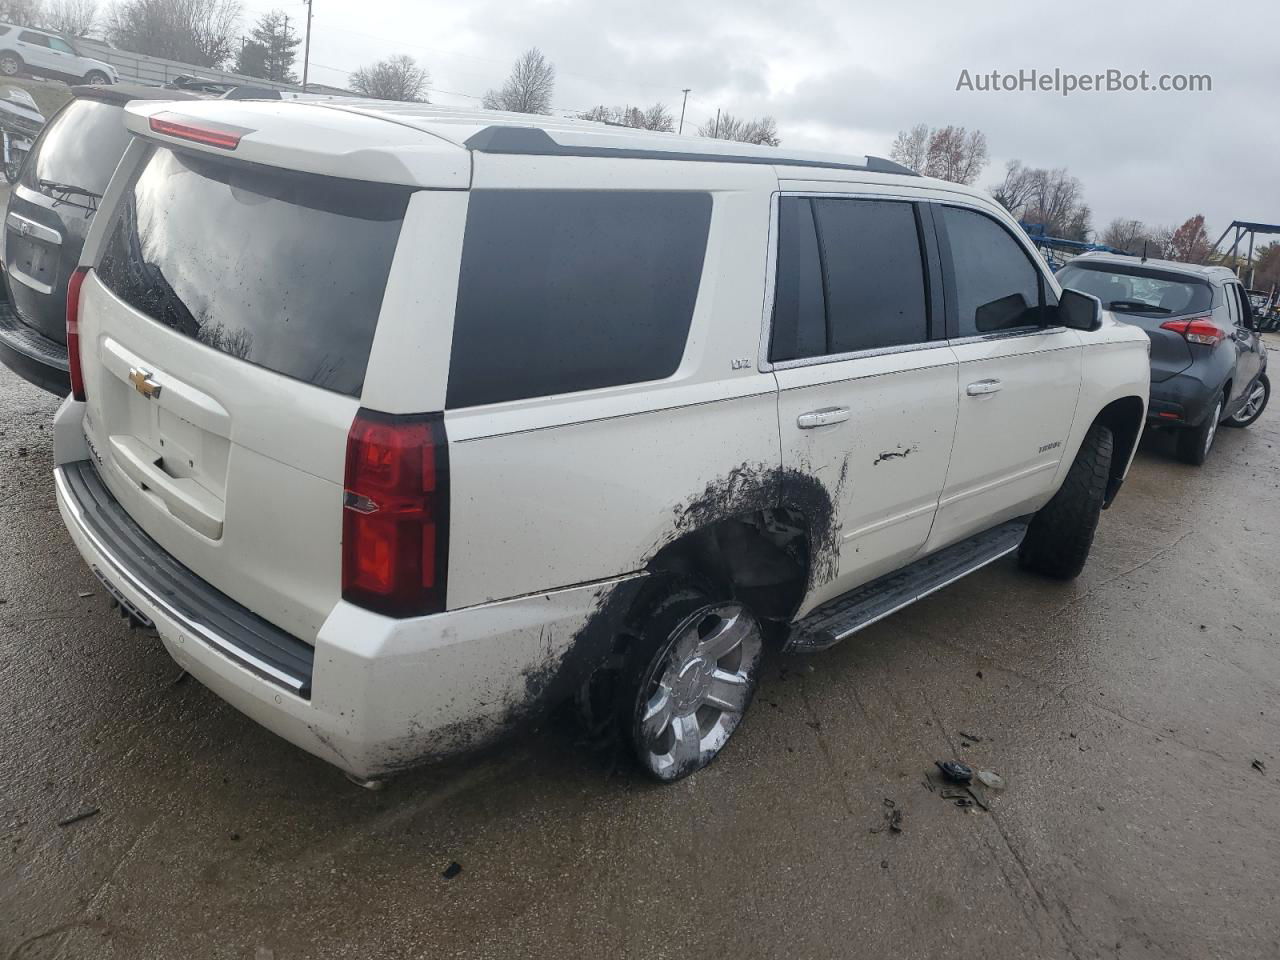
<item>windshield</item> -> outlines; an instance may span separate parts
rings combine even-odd
[[[126,302],[161,323],[218,351],[317,386],[356,397],[361,391],[384,290],[410,192],[409,188],[351,181],[156,148],[133,183],[106,247],[98,271],[103,282]]]
[[[59,113],[41,135],[33,156],[24,166],[21,183],[28,188],[82,204],[84,195],[101,196],[129,141],[121,107],[93,100],[75,100]],[[79,188],[81,196],[67,196],[56,185]]]
[[[1167,271],[1124,264],[1071,262],[1056,274],[1061,285],[1094,296],[1101,300],[1105,308],[1118,312],[1154,316],[1166,316],[1208,312],[1212,305],[1212,289],[1207,282]]]

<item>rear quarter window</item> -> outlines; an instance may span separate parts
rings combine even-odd
[[[674,373],[682,358],[702,274],[712,206],[710,194],[674,192],[476,190],[470,195],[458,292],[446,403],[450,409],[662,379]]]

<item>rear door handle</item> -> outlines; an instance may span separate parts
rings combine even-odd
[[[968,396],[977,396],[998,393],[1002,388],[1002,382],[997,379],[986,379],[969,384],[966,388],[966,392]]]
[[[810,429],[840,423],[850,419],[850,407],[828,407],[800,414],[797,418],[797,426],[801,429]]]

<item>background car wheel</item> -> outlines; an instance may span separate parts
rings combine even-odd
[[[755,693],[764,642],[758,622],[746,607],[736,602],[716,602],[696,590],[684,589],[668,594],[647,617],[634,650],[623,689],[629,708],[624,716],[626,732],[642,769],[657,780],[672,783],[708,765],[719,753],[737,728]]]
[[[1185,428],[1178,432],[1176,443],[1177,454],[1180,459],[1189,464],[1198,466],[1204,463],[1211,448],[1215,437],[1223,406],[1222,397],[1219,396],[1211,413],[1199,427]]]
[[[5,180],[9,183],[13,184],[18,182],[21,166],[21,160],[16,160],[3,163],[3,172]]]
[[[1088,556],[1105,497],[1113,453],[1113,434],[1107,426],[1095,423],[1088,432],[1062,486],[1050,501],[1034,516],[1019,549],[1018,557],[1022,568],[1058,579],[1073,579],[1082,571]]]
[[[10,53],[0,54],[0,75],[12,77],[17,75],[21,72],[23,64],[22,60],[14,54]]]
[[[105,85],[111,82],[109,77],[101,71],[95,70],[91,70],[85,75],[84,79],[86,83],[96,85]]]
[[[1246,427],[1256,421],[1266,407],[1269,400],[1270,389],[1268,376],[1263,372],[1251,389],[1244,405],[1238,412],[1224,421],[1223,425],[1236,428]]]

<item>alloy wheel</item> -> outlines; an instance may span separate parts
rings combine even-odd
[[[1266,399],[1266,387],[1259,381],[1254,386],[1241,410],[1230,419],[1239,423],[1250,420],[1259,413]]]
[[[763,648],[762,633],[753,615],[739,603],[728,603],[703,607],[681,621],[649,674],[651,680],[642,687],[635,717],[636,742],[641,761],[651,774],[662,780],[675,780],[705,766],[718,754],[737,727],[753,695]]]
[[[1210,420],[1204,444],[1204,454],[1207,456],[1215,437],[1221,413],[1222,402],[1219,397]]]

